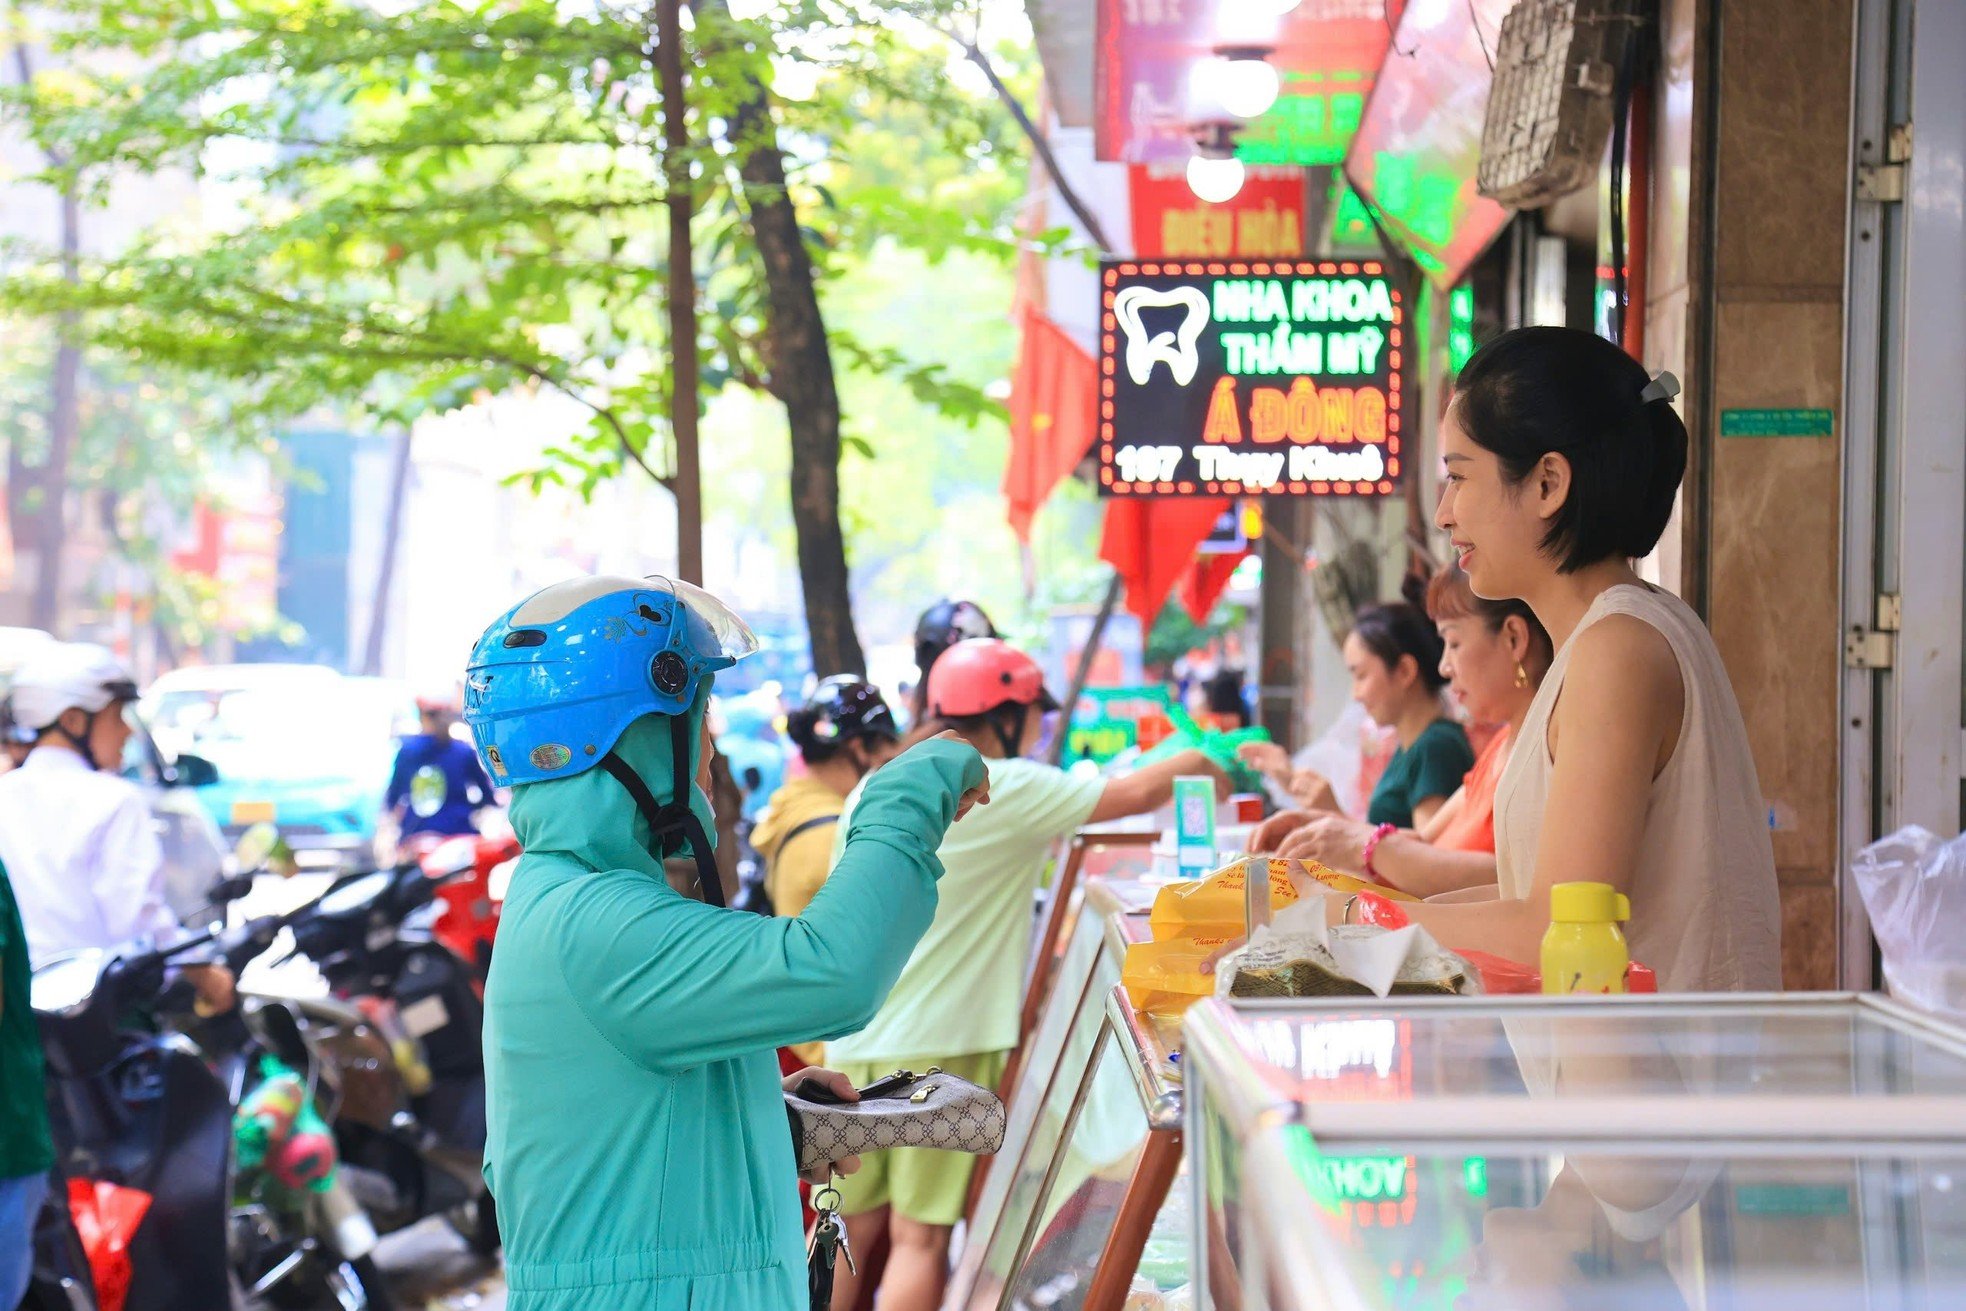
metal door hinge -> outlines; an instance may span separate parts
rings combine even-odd
[[[1856,196],[1859,201],[1878,203],[1895,203],[1904,201],[1907,168],[1910,155],[1912,126],[1909,122],[1891,126],[1887,139],[1884,162],[1876,164],[1859,164],[1856,173]]]
[[[1898,594],[1880,594],[1876,601],[1874,627],[1868,628],[1853,624],[1846,636],[1844,659],[1847,668],[1870,670],[1890,669],[1894,667],[1896,634],[1901,628],[1902,609],[1901,598]]]

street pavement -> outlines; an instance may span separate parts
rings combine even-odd
[[[484,1258],[472,1253],[461,1238],[440,1218],[433,1218],[382,1239],[375,1256],[401,1311],[505,1311],[506,1297],[502,1266],[496,1258]]]

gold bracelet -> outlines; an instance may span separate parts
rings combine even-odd
[[[1355,907],[1360,897],[1360,893],[1353,893],[1345,901],[1341,914],[1341,925],[1350,925],[1352,921],[1352,915]]]

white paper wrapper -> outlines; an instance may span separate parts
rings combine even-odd
[[[1276,912],[1271,924],[1255,931],[1246,945],[1220,962],[1216,972],[1218,997],[1232,997],[1236,976],[1243,970],[1275,970],[1300,961],[1359,984],[1377,997],[1387,997],[1396,983],[1429,984],[1458,978],[1454,990],[1464,993],[1479,992],[1478,972],[1463,959],[1441,947],[1421,926],[1413,925],[1394,930],[1365,925],[1327,926],[1325,898],[1312,897]]]

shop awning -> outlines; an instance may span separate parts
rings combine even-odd
[[[1437,288],[1448,291],[1509,221],[1510,210],[1477,193],[1476,182],[1493,57],[1502,21],[1515,0],[1475,0],[1450,4],[1437,1],[1405,7],[1344,162],[1344,175],[1393,241],[1405,250]]]

